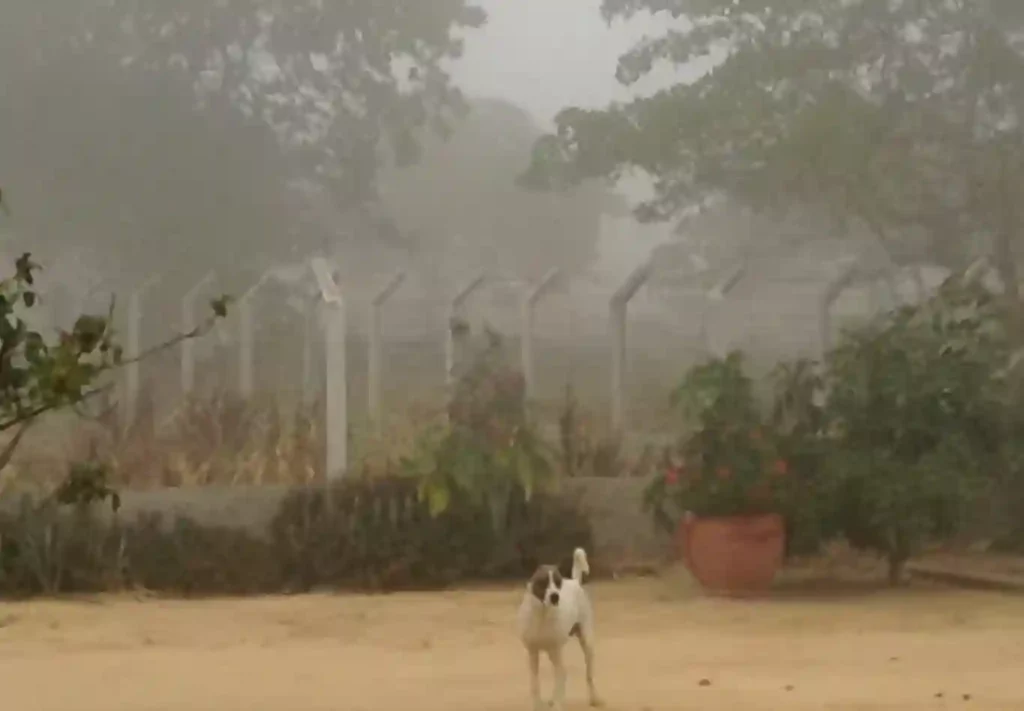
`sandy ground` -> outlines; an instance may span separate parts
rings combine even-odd
[[[172,601],[123,597],[0,605],[0,699],[10,711],[486,711],[529,710],[525,657],[514,636],[512,620],[521,589],[511,589],[370,597],[320,595],[233,601]],[[811,597],[792,595],[769,601],[735,602],[707,599],[686,592],[671,579],[596,584],[591,588],[599,618],[598,683],[611,711],[652,711],[676,709],[749,711],[925,709],[1024,709],[1024,597],[930,589]],[[569,709],[586,709],[580,654],[570,653]]]

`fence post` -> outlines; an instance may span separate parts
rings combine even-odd
[[[609,304],[609,325],[611,353],[611,425],[614,435],[621,436],[624,432],[624,405],[625,399],[624,382],[626,358],[626,319],[628,303],[642,286],[648,281],[653,270],[652,264],[648,261],[634,270],[611,298]]]
[[[327,261],[321,257],[315,257],[310,263],[318,284],[321,298],[326,306],[325,360],[326,402],[326,452],[325,475],[328,480],[344,478],[347,466],[348,424],[347,399],[346,325],[345,301]]]
[[[382,431],[382,388],[381,375],[382,371],[381,318],[382,307],[390,297],[394,294],[404,281],[406,276],[404,271],[398,271],[375,296],[371,301],[369,319],[368,356],[368,410],[370,421],[378,437]]]
[[[843,266],[838,274],[827,284],[819,306],[819,336],[822,361],[826,357],[832,346],[832,308],[835,302],[845,289],[864,274],[858,262],[852,261]]]
[[[445,379],[446,387],[450,389],[455,383],[456,349],[455,330],[463,314],[463,307],[466,301],[485,281],[485,275],[480,274],[457,293],[450,303],[448,311],[448,319],[445,344]]]
[[[521,346],[521,364],[525,386],[525,393],[527,401],[531,401],[535,395],[536,385],[533,336],[535,309],[537,302],[550,291],[556,280],[561,274],[561,270],[557,268],[551,268],[536,285],[529,286],[522,303]]]
[[[195,339],[187,338],[180,343],[180,377],[182,394],[186,397],[190,396],[194,388],[195,372]],[[181,313],[181,327],[182,333],[190,333],[195,327],[194,301],[200,290],[212,281],[214,277],[214,272],[210,271],[183,295],[180,303]]]
[[[702,345],[706,356],[723,356],[719,349],[713,349],[710,344],[707,319],[710,308],[710,302],[722,302],[732,290],[739,284],[746,272],[747,267],[746,263],[740,263],[731,269],[708,291],[704,295],[705,304],[701,322],[701,335]]]
[[[253,363],[254,358],[253,347],[253,318],[250,299],[251,289],[238,300],[237,306],[238,314],[238,337],[239,341],[238,348],[238,386],[239,396],[244,400],[249,400],[252,396],[254,388]]]
[[[302,364],[302,404],[307,407],[312,405],[316,398],[316,380],[314,372],[314,356],[313,351],[316,338],[319,332],[318,325],[318,318],[320,314],[319,299],[315,298],[305,298],[303,306],[303,341]]]
[[[136,359],[141,354],[142,322],[143,317],[142,302],[143,295],[160,280],[160,275],[154,274],[148,278],[129,295],[127,314],[127,349],[126,357],[130,359]],[[140,362],[136,360],[125,365],[124,400],[122,404],[122,431],[126,431],[134,423],[137,411],[140,385]]]
[[[252,303],[255,293],[260,289],[270,276],[270,271],[263,273],[260,277],[237,301],[238,323],[238,388],[240,397],[247,401],[252,398],[254,391],[254,329]]]

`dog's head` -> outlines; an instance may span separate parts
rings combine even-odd
[[[536,599],[546,606],[556,607],[559,603],[563,581],[563,577],[557,567],[552,565],[541,565],[533,575],[530,582],[530,592]]]

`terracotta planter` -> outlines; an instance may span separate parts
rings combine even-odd
[[[757,595],[768,590],[782,565],[785,547],[785,530],[783,517],[777,514],[725,517],[699,517],[687,514],[681,522],[676,540],[681,546],[682,558],[692,574],[707,592],[718,595],[735,596]]]

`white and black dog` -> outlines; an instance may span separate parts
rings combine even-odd
[[[584,654],[590,706],[603,705],[594,686],[594,618],[592,606],[582,584],[584,574],[590,574],[586,552],[578,547],[573,554],[572,577],[566,580],[555,565],[541,565],[531,578],[519,610],[518,619],[520,637],[528,652],[531,692],[535,710],[547,709],[541,698],[539,676],[540,653],[546,653],[550,659],[554,670],[554,694],[550,706],[556,711],[562,711],[564,707],[566,673],[563,657],[563,649],[567,641],[575,635]]]

